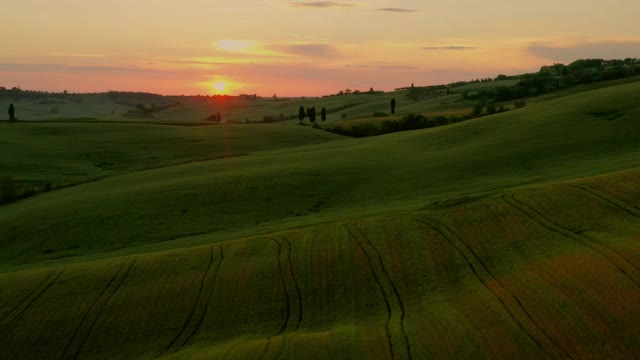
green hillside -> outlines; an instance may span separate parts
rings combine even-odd
[[[538,102],[525,108],[442,127],[361,139],[342,138],[316,129],[287,124],[184,127],[147,124],[1,124],[3,139],[12,150],[0,156],[19,180],[81,183],[92,177],[95,181],[46,193],[0,207],[0,349],[6,358],[243,358],[247,359],[306,358],[393,358],[397,359],[493,357],[504,358],[633,358],[640,350],[640,167],[640,81]],[[358,105],[370,113],[388,104],[387,98]],[[96,161],[112,158],[113,168],[103,170]]]
[[[243,156],[266,150],[282,149],[337,140],[343,137],[303,127],[254,125],[238,126],[217,125],[205,126],[185,126],[130,123],[93,123],[51,122],[43,123],[22,122],[2,127],[0,161],[3,167],[3,175],[10,175],[18,188],[41,188],[43,184],[48,184],[53,188],[71,185],[142,170],[215,159]]]

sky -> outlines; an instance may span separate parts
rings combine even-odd
[[[433,85],[477,78],[536,71],[543,65],[570,62],[580,58],[615,58],[640,57],[640,29],[637,25],[640,3],[636,0],[510,0],[395,0],[352,1],[168,0],[15,0],[2,6],[2,24],[0,28],[0,86],[36,90],[81,92],[140,91],[177,95],[186,94],[246,93],[264,96],[312,96],[335,93],[344,89],[389,90],[410,85]]]

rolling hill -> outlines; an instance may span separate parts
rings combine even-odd
[[[21,170],[20,163],[49,152],[53,164],[26,171],[15,178],[53,178],[78,184],[0,207],[0,348],[5,358],[376,358],[415,359],[431,357],[566,358],[631,358],[640,352],[640,189],[640,81],[545,100],[525,108],[443,127],[361,139],[342,138],[314,129],[287,124],[174,127],[146,124],[33,124],[48,137],[40,149],[6,155]],[[94,162],[102,156],[93,144],[120,151],[112,156],[120,166],[100,176]],[[101,178],[86,184],[83,177],[55,177],[63,166],[76,170],[78,162],[88,169],[84,173]],[[34,132],[11,129],[13,144],[28,143]],[[77,139],[73,134],[92,132],[114,134]],[[150,156],[158,156],[158,168],[144,168]],[[63,147],[74,139],[72,151],[50,152]],[[223,157],[229,149],[244,156]]]

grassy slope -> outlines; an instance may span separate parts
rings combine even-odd
[[[248,122],[262,122],[266,115],[279,120],[281,115],[297,117],[299,106],[325,108],[329,110],[328,121],[332,122],[340,120],[342,115],[346,114],[348,119],[356,119],[372,116],[374,112],[390,113],[390,99],[396,98],[398,102],[396,111],[400,114],[412,112],[429,114],[463,110],[468,113],[473,105],[474,101],[460,101],[460,95],[430,97],[421,101],[414,101],[406,98],[407,91],[398,91],[375,95],[342,96],[327,98],[281,99],[277,101],[270,99],[261,99],[257,101],[248,101],[233,97],[211,98],[205,101],[186,99],[183,106],[170,107],[147,118],[127,115],[134,108],[114,103],[106,94],[90,95],[75,95],[71,98],[53,98],[49,99],[61,103],[49,104],[42,104],[25,99],[18,101],[10,99],[0,99],[0,109],[6,109],[11,102],[15,104],[17,117],[24,121],[63,121],[67,122],[106,121],[115,121],[141,123],[165,122],[174,123],[206,123],[206,119],[213,114],[220,113],[224,121],[241,123]],[[137,102],[132,97],[131,102]],[[78,104],[75,100],[82,100]],[[55,108],[57,113],[51,112]]]
[[[455,197],[479,194],[530,183],[598,174],[636,166],[640,132],[636,120],[640,112],[637,103],[639,83],[578,95],[508,113],[446,127],[359,140],[349,140],[288,150],[263,152],[250,156],[210,161],[135,173],[43,195],[0,209],[0,238],[4,239],[1,260],[20,263],[111,250],[135,245],[166,241],[204,233],[222,233],[240,229],[281,224],[286,228],[306,219],[321,221],[322,215],[338,217],[363,212],[384,212],[392,208],[417,207],[447,196]],[[592,109],[614,108],[626,114],[613,122],[586,114]],[[571,147],[567,147],[567,138],[571,138]]]
[[[639,351],[640,255],[638,232],[640,228],[640,172],[636,169],[600,177],[591,176],[637,166],[640,143],[638,84],[630,84],[555,100],[525,109],[442,128],[291,149],[135,173],[51,193],[0,208],[0,234],[3,266],[29,262],[31,270],[0,274],[0,348],[10,357],[72,357],[149,358],[160,355],[182,358],[348,358],[429,357],[590,357],[632,357]],[[36,264],[44,259],[102,252],[123,247],[124,256],[77,263],[77,258],[62,258],[46,266]],[[165,251],[146,254],[127,246],[179,238],[192,232],[205,234],[194,239],[164,242]],[[613,121],[587,115],[591,110],[618,110],[626,115]],[[233,241],[229,232],[245,227],[244,235],[282,229],[268,235]]]
[[[224,157],[246,155],[261,151],[315,144],[342,139],[335,135],[300,127],[252,125],[242,126],[223,125],[217,126],[175,126],[142,124],[74,123],[17,123],[0,125],[2,136],[0,140],[0,162],[2,166],[1,175],[10,175],[19,182],[30,183],[50,182],[55,185],[67,185],[152,168]]]
[[[281,99],[277,101],[267,98],[256,101],[248,101],[233,97],[215,97],[207,100],[191,98],[166,98],[156,102],[165,103],[180,100],[184,106],[172,107],[154,114],[148,118],[126,115],[134,108],[114,103],[108,94],[74,95],[65,98],[49,97],[47,100],[57,102],[53,104],[40,104],[41,99],[33,100],[0,99],[0,109],[6,109],[10,103],[14,103],[18,119],[30,121],[61,121],[72,122],[95,121],[113,121],[147,123],[161,122],[176,123],[205,123],[205,119],[213,114],[220,113],[224,121],[243,122],[261,122],[266,115],[279,120],[281,114],[297,116],[299,106],[320,108],[325,106],[330,112],[327,119],[329,123],[341,122],[341,115],[346,114],[346,121],[370,118],[376,112],[390,113],[390,99],[395,98],[398,104],[396,112],[401,115],[411,112],[425,114],[429,116],[448,115],[458,116],[469,114],[477,101],[473,100],[463,100],[460,94],[464,91],[474,91],[493,88],[497,86],[513,86],[517,80],[507,80],[472,84],[452,88],[453,94],[445,97],[443,90],[432,91],[418,102],[407,98],[408,91],[404,90],[375,95],[340,96],[327,98]],[[528,102],[538,102],[591,90],[639,81],[637,77],[575,86],[526,100]],[[148,103],[148,96],[129,95],[125,99],[130,103]],[[53,108],[57,109],[58,113],[51,113]],[[5,119],[0,115],[0,121]]]
[[[396,97],[397,105],[396,114],[405,114],[410,112],[427,114],[431,115],[455,113],[457,115],[462,111],[467,115],[475,102],[471,101],[461,101],[459,95],[442,96],[440,95],[419,101],[414,101],[406,98],[407,91],[398,91],[376,95],[356,95],[325,98],[287,99],[276,101],[265,99],[257,101],[240,101],[234,100],[226,102],[216,101],[188,106],[171,108],[155,114],[155,118],[166,121],[179,119],[194,121],[205,119],[212,114],[219,112],[223,115],[224,120],[236,122],[261,122],[266,115],[279,119],[281,114],[286,117],[292,115],[297,117],[299,107],[316,107],[319,113],[320,108],[325,107],[328,112],[327,120],[329,124],[341,121],[342,115],[345,114],[347,120],[371,117],[376,112],[390,113],[390,100]],[[289,120],[288,123],[297,123],[299,120]]]
[[[96,95],[74,95],[72,100],[65,98],[50,97],[45,100],[54,103],[41,104],[42,99],[35,100],[23,98],[21,99],[14,99],[6,98],[0,99],[0,109],[7,109],[10,103],[14,104],[16,116],[21,120],[25,121],[78,118],[94,118],[107,120],[116,119],[120,119],[122,114],[130,109],[126,106],[113,103],[107,94],[98,94]],[[0,118],[4,120],[6,115],[5,111]]]
[[[541,358],[545,356],[581,358],[632,357],[637,354],[640,317],[637,306],[640,301],[640,252],[637,241],[640,194],[637,190],[640,172],[633,170],[605,177],[524,189],[508,194],[447,208],[341,222],[254,238],[185,249],[0,275],[0,320],[2,324],[0,346],[9,358],[66,356],[124,358],[150,358],[160,355],[177,358],[371,358],[394,358],[461,357]],[[625,193],[627,197],[618,207],[583,190],[565,192],[565,188],[585,184],[595,189],[614,182],[603,194]],[[579,204],[573,220],[562,216],[574,204]],[[590,230],[581,233],[575,226],[578,218]],[[73,296],[74,306],[67,306],[68,296]]]

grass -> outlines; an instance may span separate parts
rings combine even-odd
[[[447,356],[463,357],[481,354],[492,357],[543,356],[601,357],[612,353],[622,357],[635,354],[639,315],[635,306],[640,300],[640,293],[634,284],[640,273],[613,253],[629,247],[640,253],[625,224],[640,230],[632,215],[618,213],[619,222],[594,225],[604,235],[594,236],[594,242],[607,241],[603,254],[593,251],[583,234],[571,238],[547,228],[498,196],[437,212],[427,211],[341,222],[221,244],[77,264],[68,264],[56,282],[46,276],[61,267],[0,275],[5,305],[0,308],[4,332],[2,346],[9,357],[46,355],[79,354],[82,358],[102,355],[148,358],[158,355],[195,358],[221,357],[252,358],[259,354],[297,358],[355,357],[388,358],[393,350],[395,357]],[[555,214],[566,212],[566,204],[594,201],[589,194],[572,193],[566,202],[550,203],[537,195],[561,190],[570,183],[517,191],[516,196],[555,221],[559,229],[571,225]],[[599,200],[598,205],[579,214],[597,217],[619,211]],[[629,177],[637,181],[639,172],[634,171],[603,178],[609,181]],[[65,306],[61,299],[72,292],[76,306]],[[38,331],[56,326],[55,335]]]
[[[634,357],[640,345],[640,253],[638,233],[640,229],[640,171],[638,167],[640,82],[580,93],[531,105],[525,108],[449,126],[362,139],[346,139],[306,127],[279,124],[246,126],[180,127],[138,124],[6,124],[13,146],[2,162],[12,162],[20,179],[48,178],[66,167],[105,179],[47,193],[0,208],[0,348],[8,358],[42,357],[177,358],[297,358],[550,357],[573,358]],[[117,149],[118,168],[104,173],[92,163],[104,156],[92,149]],[[206,156],[225,154],[225,130],[232,149],[249,155],[208,160]],[[37,149],[16,146],[32,141],[35,132],[46,138]],[[148,169],[149,151],[159,155],[159,168]],[[47,166],[20,166],[48,154]],[[86,178],[61,176],[58,181],[81,181]],[[616,113],[615,118],[592,115]]]
[[[229,125],[211,126],[184,126],[114,123],[26,123],[2,124],[3,136],[0,142],[4,150],[0,154],[0,161],[3,165],[3,174],[12,176],[15,181],[27,185],[48,182],[54,186],[66,186],[142,170],[227,157],[242,156],[261,151],[280,149],[338,140],[342,137],[301,127],[251,125],[242,127]]]

